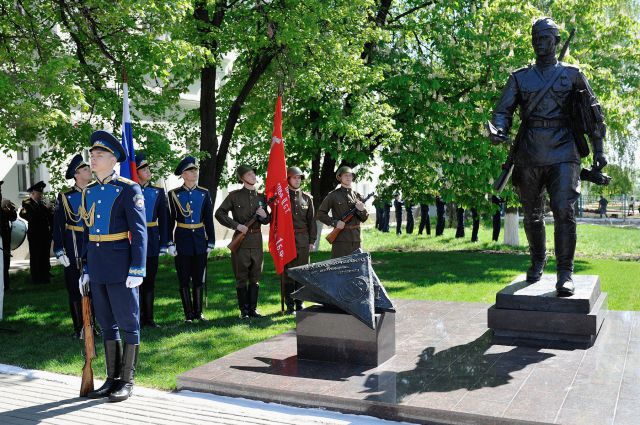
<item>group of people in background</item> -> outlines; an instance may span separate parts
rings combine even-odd
[[[402,200],[400,194],[396,193],[392,202],[387,201],[379,196],[374,203],[376,210],[376,220],[375,229],[386,233],[390,231],[390,220],[392,204],[394,209],[397,235],[402,235],[403,215],[406,217],[405,234],[413,234],[415,225],[414,216],[414,204],[407,200]],[[504,201],[499,197],[495,195],[491,199],[495,207],[492,216],[493,231],[492,236],[492,241],[498,241],[501,228],[501,218],[504,213]],[[435,204],[436,216],[435,236],[443,236],[446,222],[446,204],[440,196],[435,196],[433,200]],[[426,234],[431,236],[431,224],[429,212],[430,204],[422,201],[419,205],[420,215],[420,220],[418,228],[418,235]],[[463,238],[465,234],[465,208],[454,206],[456,218],[456,238]],[[480,220],[480,215],[477,208],[471,208],[472,228],[472,242],[477,242]]]

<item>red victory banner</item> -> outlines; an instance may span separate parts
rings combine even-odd
[[[270,199],[275,195],[276,199],[272,205],[271,210],[272,217],[270,225],[269,244],[269,250],[274,262],[277,274],[282,274],[286,265],[297,257],[291,205],[288,188],[287,173],[284,145],[282,138],[282,100],[280,94],[277,99],[274,120],[274,125],[265,186],[266,198]]]

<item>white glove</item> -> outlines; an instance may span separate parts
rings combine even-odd
[[[85,273],[80,277],[79,282],[79,290],[80,292],[83,296],[89,293],[89,284],[90,280],[89,275]],[[85,293],[85,289],[86,287],[86,291]]]
[[[207,247],[206,254],[207,252],[207,256],[209,254],[213,251],[213,247]]]
[[[63,267],[68,267],[70,264],[69,258],[64,254],[62,254],[56,258],[58,259],[57,260],[60,265],[63,265]]]
[[[174,257],[177,256],[177,253],[175,245],[170,245],[167,249],[167,253],[172,256]]]
[[[128,276],[126,282],[126,287],[129,288],[134,288],[140,286],[143,282],[144,277],[136,276]]]

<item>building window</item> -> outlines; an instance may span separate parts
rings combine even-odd
[[[29,162],[37,158],[38,156],[38,145],[31,145],[27,151],[18,151],[17,154],[17,161],[16,161],[18,177],[18,186],[19,192],[26,192],[30,186],[38,181],[39,175],[38,167],[29,166]]]

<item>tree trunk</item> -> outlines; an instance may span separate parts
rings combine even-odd
[[[336,161],[329,153],[318,151],[312,160],[311,187],[311,194],[312,194],[316,211],[325,197],[336,187],[337,183],[335,176],[336,165]],[[321,162],[321,155],[325,155],[324,156]]]
[[[200,116],[200,126],[201,130],[200,141],[200,151],[209,153],[209,157],[203,159],[200,164],[200,169],[199,184],[209,190],[214,204],[219,183],[219,179],[216,168],[218,152],[218,145],[216,121],[216,89],[215,85],[216,77],[216,67],[214,65],[206,67],[201,70]]]
[[[518,212],[517,208],[509,207],[506,211],[504,222],[504,244],[511,246],[519,246],[519,227]]]

